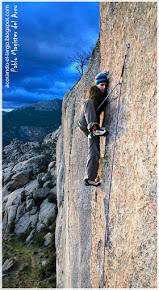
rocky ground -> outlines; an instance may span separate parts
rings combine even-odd
[[[42,143],[32,142],[24,143],[15,138],[10,144],[4,147],[3,154],[3,204],[2,206],[3,220],[3,281],[4,287],[26,287],[22,281],[22,277],[27,275],[31,269],[39,269],[37,276],[44,279],[50,275],[52,283],[56,284],[56,278],[51,276],[55,274],[56,256],[54,242],[54,234],[57,214],[56,191],[56,142],[61,130],[60,126],[56,131],[46,136]],[[35,280],[30,287],[40,287],[37,282],[38,281],[36,275],[33,275],[32,280]],[[17,277],[15,281],[10,278],[14,272],[14,278]],[[20,270],[25,265],[27,269]],[[49,281],[48,287],[53,287]],[[48,247],[50,250],[49,252],[52,257],[48,255]],[[27,260],[22,266],[22,262]],[[23,272],[21,276],[19,270]],[[25,259],[21,258],[25,255]],[[20,276],[21,280],[17,280]],[[47,286],[46,282],[45,287]]]

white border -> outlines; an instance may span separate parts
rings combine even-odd
[[[0,288],[2,288],[2,3],[0,6],[0,20],[1,18],[0,25],[0,42],[1,46],[0,51]]]
[[[129,0],[131,1],[123,0],[108,0],[110,1],[102,0],[98,1],[94,0],[90,1],[92,0],[86,0],[88,1],[84,0],[72,1],[63,0],[61,1],[57,0],[51,1],[53,0],[44,0],[46,1],[40,0],[22,0],[24,1],[18,0],[15,1],[11,0],[6,1],[8,0],[3,1],[5,0],[0,0],[0,1],[5,3],[6,2],[14,2],[12,3],[17,2],[62,2],[60,3],[65,2],[100,2],[98,3],[103,2],[138,2],[136,3],[141,2],[153,2],[151,3],[155,2],[154,3],[158,1],[156,0],[157,1],[151,0],[139,0],[141,1],[135,0]]]
[[[53,0],[48,0],[44,1],[40,0],[22,0],[24,1],[16,0],[17,1],[10,0],[6,1],[2,0],[0,0],[1,5],[0,6],[0,42],[1,46],[0,51],[0,175],[1,173],[0,180],[0,214],[0,266],[0,289],[4,289],[2,287],[2,3],[11,2],[43,2],[100,2],[148,2],[157,3],[157,5],[159,5],[157,0],[156,1],[150,0],[132,0],[128,1],[124,0],[112,0],[108,1],[102,0],[98,1],[94,0],[90,1],[91,0],[83,1],[85,0],[73,1],[69,1],[65,0],[61,1],[57,0],[51,1]],[[158,43],[159,33],[159,26],[158,22],[159,16],[159,9],[157,6],[157,59],[157,63],[158,65],[159,57],[159,47]],[[159,125],[159,101],[157,97],[157,142],[159,139],[159,131],[158,133]],[[159,288],[159,258],[157,254],[157,285]],[[159,243],[158,239],[159,235],[158,218],[158,214],[157,216],[157,247],[159,247]],[[54,288],[18,288],[21,289],[29,289],[27,290],[33,289],[37,290],[38,289],[56,289]],[[159,164],[157,167],[157,184],[158,184],[159,178]],[[159,92],[159,82],[157,77],[157,89]],[[157,64],[157,76],[159,76],[159,67]],[[159,159],[159,149],[157,152],[157,162]],[[158,186],[157,187],[157,197],[159,193],[159,191]],[[158,209],[158,197],[157,199],[157,211]],[[16,288],[4,288],[7,289],[18,289]],[[89,289],[99,289],[97,288],[86,288]],[[140,289],[148,289],[146,288],[137,288]],[[82,290],[84,288],[77,288]],[[61,288],[64,289],[70,289],[68,288]],[[122,288],[125,289],[130,289],[128,288]],[[112,288],[115,289],[117,288]],[[155,289],[157,288],[152,288]]]

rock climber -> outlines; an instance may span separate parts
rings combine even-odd
[[[107,94],[107,90],[109,81],[107,77],[108,73],[105,69],[105,71],[96,75],[94,85],[90,87],[86,95],[86,98],[82,106],[78,123],[79,127],[88,138],[88,147],[87,170],[87,175],[84,179],[86,185],[98,186],[101,184],[98,175],[99,162],[100,154],[100,136],[106,135],[107,132],[105,128],[100,127],[100,116],[101,112],[105,109],[105,102],[101,107],[96,113],[96,110],[102,102]]]

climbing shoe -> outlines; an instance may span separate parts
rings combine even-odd
[[[106,135],[107,131],[105,128],[101,127],[95,130],[93,130],[92,134],[93,132],[93,136],[101,136]]]
[[[92,180],[85,179],[85,185],[88,186],[92,186],[90,185],[95,186],[99,186],[101,183],[97,180],[92,181]]]

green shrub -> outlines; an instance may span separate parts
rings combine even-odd
[[[23,242],[25,242],[26,238],[27,240],[28,234],[26,231],[25,233],[23,233],[19,234],[19,239]]]
[[[44,240],[45,242],[44,237],[48,231],[48,230],[47,228],[44,232],[36,233],[34,236],[34,237],[33,241],[34,245],[42,247],[44,244]]]
[[[39,275],[41,279],[43,279],[49,277],[54,273],[56,273],[56,253],[54,252],[50,252],[49,255],[49,259],[46,265],[47,266],[44,266],[39,269]]]

